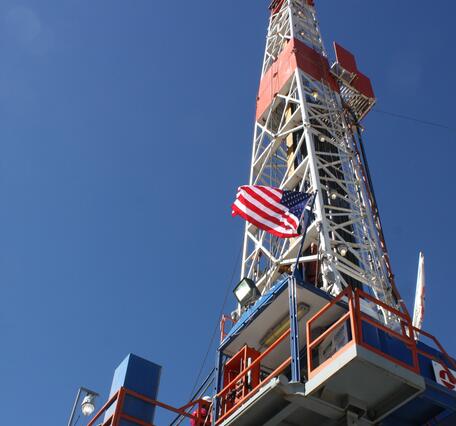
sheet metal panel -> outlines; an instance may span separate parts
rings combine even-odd
[[[262,116],[263,114],[271,104],[275,97],[284,87],[289,81],[297,68],[308,74],[317,81],[325,84],[335,91],[339,92],[339,87],[335,79],[330,72],[328,60],[316,51],[304,43],[297,39],[292,39],[287,44],[276,60],[262,78],[260,83],[257,100],[256,119]]]
[[[358,70],[355,57],[351,52],[344,48],[336,42],[333,43],[337,62],[346,70],[352,73],[358,73]]]
[[[133,354],[129,354],[119,365],[116,369],[114,374],[109,399],[122,387],[136,392],[155,400],[157,399],[159,385],[161,373],[161,366]],[[130,395],[126,395],[122,412],[145,422],[153,422],[155,411],[155,407],[140,400]],[[105,413],[105,421],[115,408],[115,404]],[[122,419],[119,426],[127,426],[129,423]]]

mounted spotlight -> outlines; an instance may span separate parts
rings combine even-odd
[[[78,390],[71,413],[68,423],[68,426],[74,426],[78,422],[79,416],[77,418],[75,422],[74,421],[76,415],[76,411],[81,398],[85,393],[85,395],[80,406],[82,414],[85,416],[90,416],[94,413],[95,407],[95,399],[99,394],[91,390],[81,386]]]
[[[312,92],[312,96],[315,100],[318,99],[319,96],[318,91],[314,90]]]
[[[260,293],[255,284],[254,281],[248,278],[243,278],[237,285],[233,291],[236,298],[241,306],[244,307],[250,304],[260,296]]]
[[[339,245],[337,248],[337,249],[341,256],[345,257],[347,254],[348,250],[347,246],[343,245]]]
[[[324,135],[320,134],[319,136],[319,140],[320,142],[324,142],[326,141],[326,137]]]
[[[84,398],[81,405],[81,410],[84,416],[89,416],[94,412],[95,408],[94,402],[95,396],[94,394],[88,393]]]

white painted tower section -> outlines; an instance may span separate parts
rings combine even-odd
[[[298,66],[285,85],[273,94],[272,101],[265,111],[258,116],[255,124],[250,179],[250,184],[273,186],[288,190],[318,191],[314,210],[316,219],[309,228],[299,264],[303,267],[317,261],[316,285],[335,296],[349,285],[362,287],[380,300],[393,307],[398,307],[398,301],[392,287],[392,278],[378,220],[360,154],[352,114],[345,109],[343,95],[322,80],[317,80]],[[304,0],[285,0],[278,11],[271,15],[262,70],[262,79],[268,78],[268,72],[291,41],[298,40],[314,50],[326,60],[327,56],[322,40],[313,2]],[[245,229],[241,276],[252,278],[261,291],[265,291],[282,275],[288,272],[295,261],[300,243],[300,238],[285,239],[277,238],[247,223]]]

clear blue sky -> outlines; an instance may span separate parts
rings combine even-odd
[[[267,1],[47,0],[2,1],[0,5],[0,330],[1,424],[59,426],[66,423],[78,385],[90,387],[107,396],[114,368],[130,351],[164,365],[160,399],[178,406],[186,402],[213,329],[242,241],[242,221],[230,218],[230,205],[237,186],[248,181],[255,100],[267,21]],[[456,354],[453,311],[456,295],[454,278],[455,132],[372,113],[365,122],[367,151],[399,290],[412,307],[419,249],[425,251],[428,289],[425,328],[438,335],[451,353]],[[327,48],[334,39],[357,54],[359,68],[372,78],[379,108],[456,127],[454,105],[456,94],[454,81],[455,1],[441,0],[437,5],[423,1],[320,1],[316,2]],[[212,354],[205,371],[214,363]]]

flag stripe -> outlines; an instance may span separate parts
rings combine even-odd
[[[254,188],[259,190],[263,192],[267,195],[272,198],[278,203],[280,203],[282,196],[282,191],[274,189],[274,188],[262,186],[253,186]]]
[[[238,201],[243,205],[244,205],[263,218],[275,224],[275,225],[284,227],[286,229],[290,229],[292,230],[296,228],[296,226],[290,225],[285,217],[281,214],[277,214],[273,212],[269,213],[271,211],[264,206],[263,206],[254,199],[252,199],[247,193],[240,195],[236,201]]]
[[[245,212],[240,208],[237,205],[233,204],[232,208],[234,213],[238,214],[244,218],[245,220],[261,229],[262,229],[278,237],[283,238],[287,238],[296,237],[300,234],[291,234],[287,231],[288,232],[281,232],[280,230],[272,228],[267,228],[264,224]]]
[[[288,208],[282,204],[281,203],[281,198],[278,202],[277,200],[277,196],[276,198],[275,195],[272,196],[265,191],[260,188],[253,186],[249,186],[251,187],[244,187],[244,191],[249,191],[250,193],[255,194],[255,197],[265,201],[275,208],[276,208],[281,212],[287,212]]]
[[[232,206],[232,215],[234,216],[238,214],[246,220],[259,228],[279,237],[284,238],[296,237],[300,235],[298,231],[302,214],[310,197],[307,193],[292,191],[283,191],[277,188],[273,188],[260,185],[246,185],[238,188],[236,199]]]
[[[264,198],[264,194],[260,193],[259,195],[254,189],[255,188],[244,187],[244,191],[239,196],[247,197],[249,201],[255,204],[256,206],[261,208],[271,215],[283,217],[293,228],[297,228],[299,224],[299,219],[289,212],[287,208],[283,205],[271,204],[268,200]]]
[[[295,233],[294,229],[287,228],[279,224],[270,221],[259,215],[255,212],[250,209],[245,205],[238,200],[237,199],[233,205],[237,207],[238,211],[242,211],[243,213],[247,214],[263,224],[263,227],[266,226],[271,229],[274,229],[283,233],[291,234],[289,233]]]

